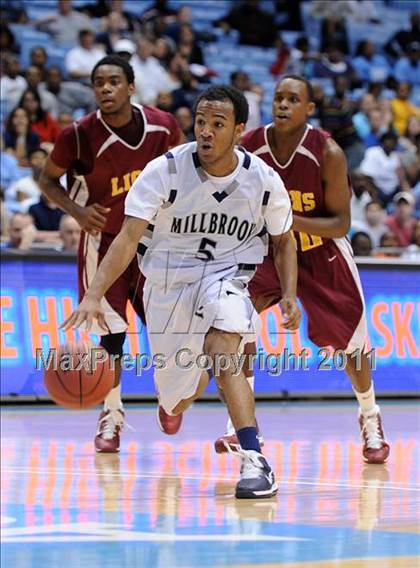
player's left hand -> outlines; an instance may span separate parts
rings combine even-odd
[[[79,327],[83,324],[85,324],[85,330],[89,332],[95,319],[97,320],[100,327],[109,333],[109,329],[106,324],[104,312],[99,300],[92,298],[87,295],[86,294],[79,305],[67,319],[61,324],[60,329],[66,331],[72,328],[75,329]]]
[[[280,303],[280,307],[283,315],[283,319],[282,328],[290,330],[294,330],[298,329],[301,319],[301,312],[297,304],[295,299],[283,297]]]

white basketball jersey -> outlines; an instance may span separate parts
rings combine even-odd
[[[292,222],[292,212],[289,197],[280,176],[261,159],[240,149],[235,150],[240,161],[234,173],[224,178],[215,178],[206,173],[200,163],[196,143],[192,142],[178,147],[150,162],[139,176],[129,192],[125,202],[125,214],[150,221],[148,228],[138,247],[141,271],[149,279],[157,283],[166,282],[168,286],[198,281],[206,274],[234,266],[238,266],[238,276],[248,280],[267,252],[268,237],[267,232],[274,235],[282,234],[290,229]]]

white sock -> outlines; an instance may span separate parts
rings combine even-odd
[[[370,388],[366,391],[362,393],[357,391],[353,388],[355,394],[360,406],[362,412],[365,416],[369,416],[375,414],[377,410],[375,398],[374,385],[372,381]]]
[[[235,434],[235,429],[231,420],[229,416],[228,419],[226,429],[226,433],[227,435],[231,435]],[[254,391],[254,376],[251,376],[246,378],[250,386],[252,391]]]
[[[111,390],[105,399],[104,404],[104,410],[113,410],[122,409],[123,407],[121,399],[121,383],[120,383]]]

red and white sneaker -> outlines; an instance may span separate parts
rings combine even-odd
[[[369,416],[365,416],[359,408],[359,423],[361,432],[361,436],[364,443],[363,448],[363,458],[365,462],[372,464],[381,464],[385,463],[389,456],[390,448],[384,437],[379,406],[375,405],[375,412]]]
[[[119,452],[120,448],[120,432],[124,425],[124,420],[125,416],[123,411],[120,409],[115,410],[110,410],[102,411],[99,418],[96,436],[94,441],[96,452],[111,453]]]
[[[168,435],[172,435],[176,434],[179,430],[182,422],[183,416],[183,412],[175,416],[168,414],[161,405],[158,405],[156,414],[158,426],[162,432]]]
[[[220,437],[215,441],[214,446],[216,453],[238,452],[241,448],[234,428],[232,422],[229,417],[227,424],[225,434]],[[257,437],[261,447],[265,446],[264,445],[264,438],[259,432]]]

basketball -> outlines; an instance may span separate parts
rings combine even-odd
[[[59,405],[71,409],[83,409],[92,407],[102,402],[114,385],[114,371],[110,366],[110,360],[105,350],[90,343],[79,342],[74,344],[68,343],[59,347],[50,365],[45,369],[44,380],[45,386],[52,399]]]

